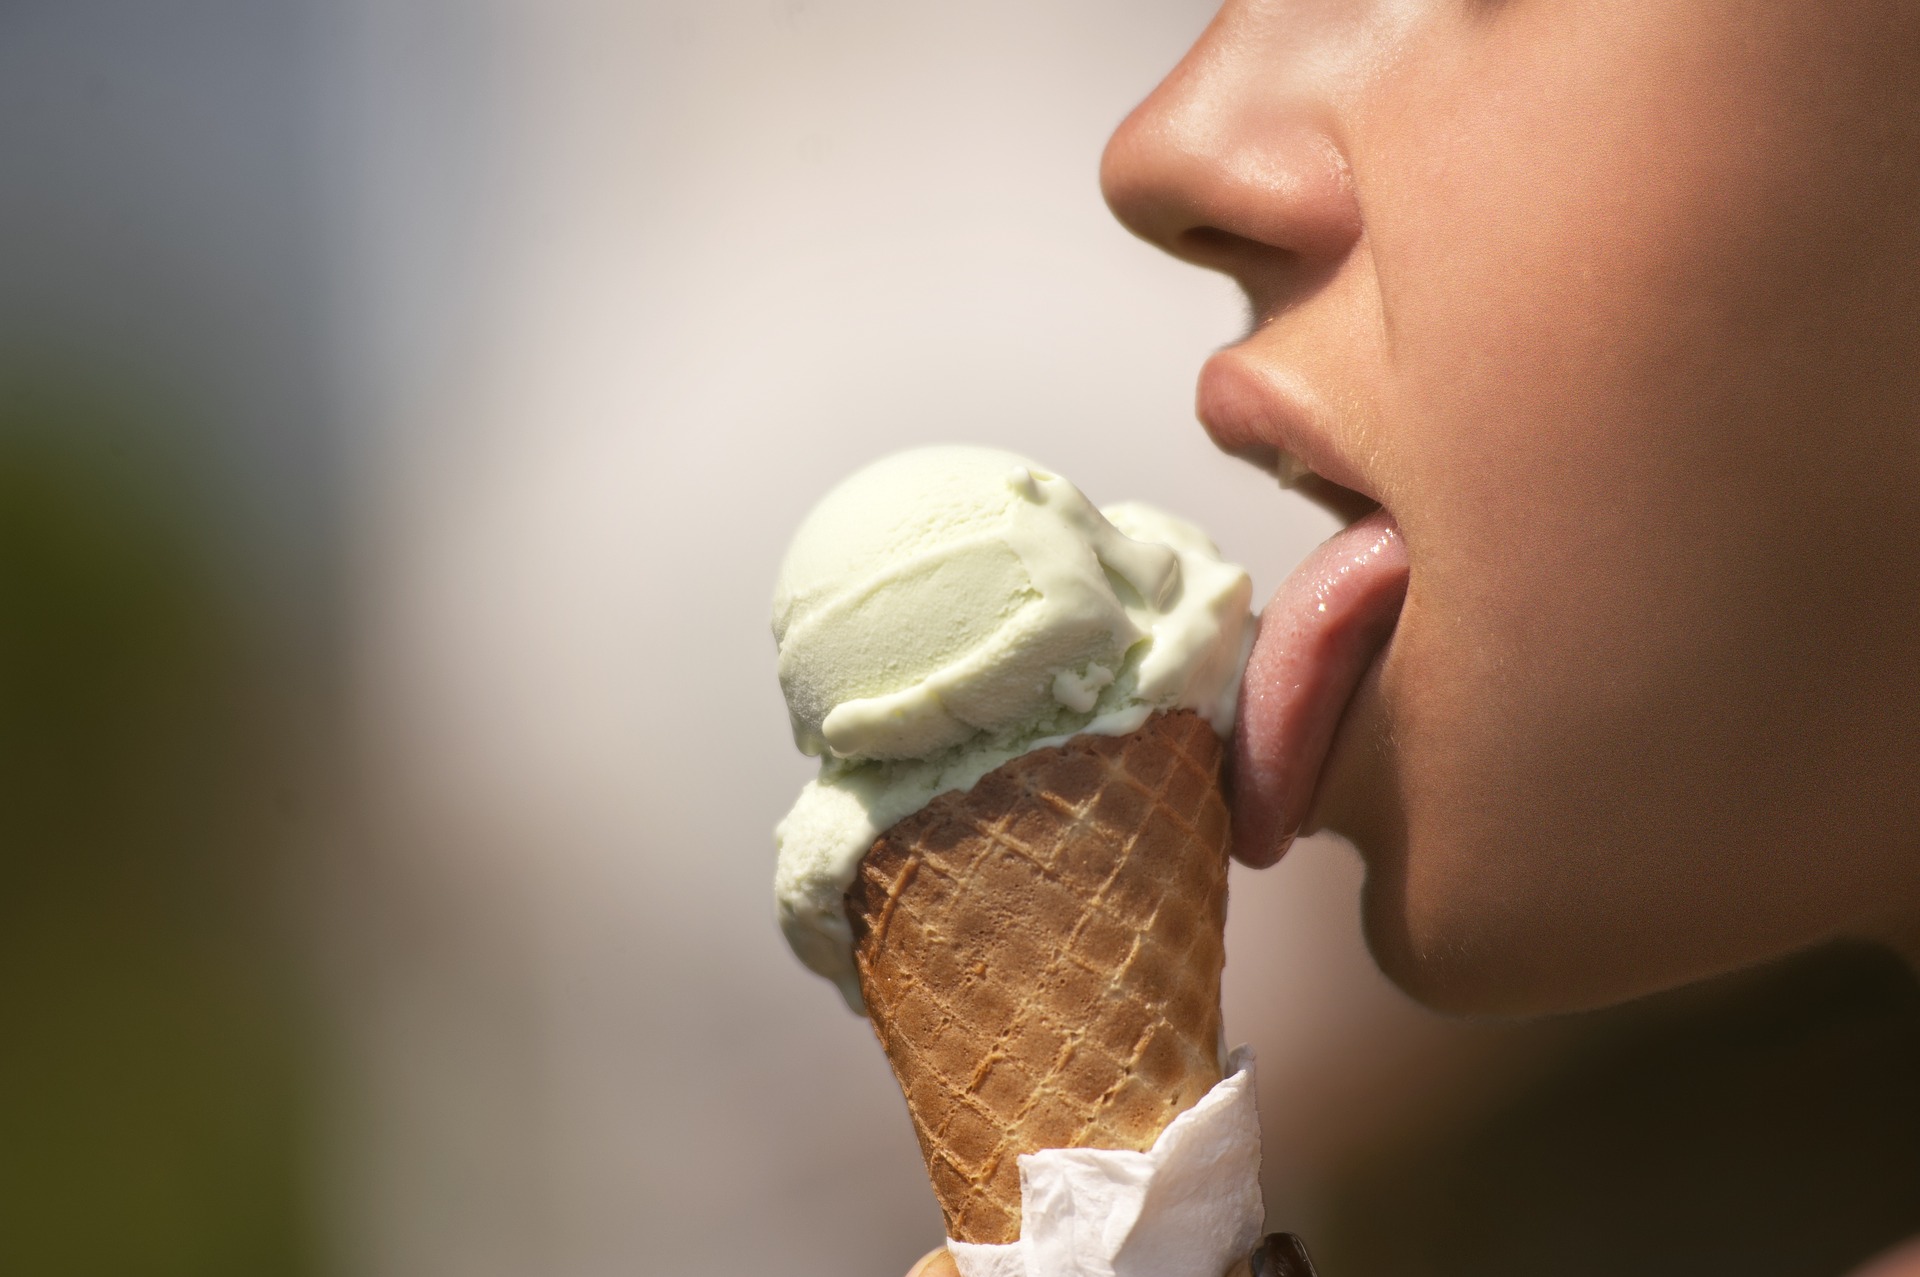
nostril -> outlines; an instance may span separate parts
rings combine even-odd
[[[1203,224],[1174,233],[1162,246],[1177,257],[1199,266],[1233,275],[1251,291],[1273,292],[1272,286],[1257,286],[1255,281],[1291,278],[1299,273],[1302,259],[1300,254],[1287,247],[1264,243],[1249,236]]]
[[[1178,245],[1183,254],[1193,258],[1222,259],[1241,254],[1253,248],[1252,242],[1242,236],[1211,226],[1199,226],[1184,231],[1178,237]]]

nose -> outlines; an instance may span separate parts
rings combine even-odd
[[[1132,232],[1175,256],[1235,276],[1254,293],[1253,281],[1278,267],[1323,266],[1342,258],[1362,234],[1360,211],[1332,100],[1309,83],[1297,41],[1263,35],[1263,26],[1243,13],[1246,6],[1231,0],[1185,58],[1118,128],[1106,147],[1101,166],[1102,192],[1114,213]]]

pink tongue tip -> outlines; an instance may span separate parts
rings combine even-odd
[[[1377,510],[1322,543],[1290,574],[1264,610],[1244,678],[1234,754],[1235,855],[1248,864],[1269,865],[1282,855],[1309,816],[1321,769],[1341,718],[1357,686],[1390,637],[1407,590],[1409,558],[1397,524],[1384,510]]]

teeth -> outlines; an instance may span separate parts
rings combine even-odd
[[[1291,489],[1304,478],[1313,473],[1305,463],[1290,453],[1283,450],[1278,452],[1274,470],[1280,486],[1284,489]]]

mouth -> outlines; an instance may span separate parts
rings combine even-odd
[[[1331,415],[1311,389],[1287,370],[1261,365],[1240,346],[1221,351],[1209,359],[1201,371],[1196,394],[1196,413],[1212,439],[1220,449],[1275,475],[1283,486],[1298,490],[1349,522],[1382,504],[1372,480],[1340,445]]]
[[[1234,748],[1234,855],[1257,868],[1277,862],[1308,822],[1327,756],[1354,692],[1384,650],[1399,620],[1411,573],[1408,552],[1398,524],[1380,502],[1368,478],[1337,449],[1326,418],[1304,388],[1290,383],[1285,373],[1256,367],[1231,350],[1211,358],[1201,376],[1197,405],[1203,423],[1220,448],[1273,473],[1288,487],[1327,509],[1348,525],[1310,553],[1278,589],[1263,612],[1243,681]]]

